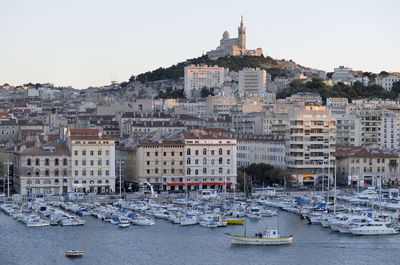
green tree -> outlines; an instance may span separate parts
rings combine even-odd
[[[212,96],[216,95],[214,93],[214,88],[211,88],[203,87],[201,90],[200,94],[202,98],[209,97],[207,96]]]

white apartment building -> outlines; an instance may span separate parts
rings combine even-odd
[[[247,134],[243,135],[239,135],[237,143],[237,167],[246,167],[253,163],[257,164],[262,163],[268,164],[279,168],[284,169],[286,165],[285,162],[285,158],[286,154],[285,149],[285,143],[284,136],[272,135],[262,135]]]
[[[380,145],[385,148],[388,149],[392,150],[394,149],[398,149],[399,145],[399,118],[394,112],[388,111],[383,111],[382,119],[381,138]]]
[[[187,99],[195,98],[200,96],[201,89],[205,87],[208,88],[218,88],[222,86],[224,82],[225,70],[223,67],[202,65],[201,65],[190,65],[185,67],[184,72],[184,89]]]
[[[242,97],[267,97],[266,87],[267,89],[267,75],[265,70],[259,69],[245,68],[239,71],[239,95]]]
[[[68,129],[66,136],[69,149],[71,152],[71,171],[73,183],[72,186],[74,191],[101,193],[115,193],[115,142],[113,139],[100,135],[99,130],[95,129]]]
[[[387,75],[389,76],[379,76],[375,78],[375,82],[376,84],[381,86],[386,90],[390,91],[392,88],[394,82],[400,81],[400,78],[396,76],[392,75]]]
[[[263,119],[263,134],[285,135],[287,129],[288,123],[288,114],[286,113],[266,113],[265,117]]]
[[[175,185],[183,185],[188,187],[188,190],[202,189],[211,188],[222,189],[226,188],[229,189],[236,187],[237,169],[237,140],[200,131],[196,132],[184,133],[185,150],[184,153],[186,158],[184,183],[179,183]]]
[[[335,158],[334,154],[335,150],[335,141],[336,133],[335,118],[331,116],[331,112],[322,106],[306,106],[303,108],[291,109],[289,113],[289,123],[286,138],[286,166],[299,181],[304,184],[314,184],[317,178],[323,176],[328,176],[332,179]]]
[[[354,114],[337,114],[332,116],[336,119],[336,144],[342,144],[356,146],[361,146],[361,122],[359,118]]]
[[[347,113],[348,103],[348,99],[346,98],[327,98],[326,101],[326,106],[328,110],[330,110],[332,115],[342,115]]]
[[[355,111],[361,123],[361,144],[380,144],[382,137],[381,133],[382,123],[382,113],[383,113],[382,109],[374,108],[362,108],[364,109],[359,109]]]

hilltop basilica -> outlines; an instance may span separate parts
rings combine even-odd
[[[250,50],[246,49],[246,28],[243,23],[243,16],[241,16],[241,22],[238,28],[238,38],[230,38],[230,35],[228,31],[225,31],[221,40],[220,41],[220,45],[214,50],[207,52],[208,57],[211,59],[218,59],[219,57],[230,56],[241,56],[245,55],[252,56],[262,56],[262,49],[258,48],[255,50]]]

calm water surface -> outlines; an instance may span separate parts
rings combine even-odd
[[[156,220],[156,225],[152,227],[131,226],[125,229],[100,221],[93,217],[83,217],[87,222],[84,226],[76,227],[58,227],[28,228],[23,224],[0,212],[0,265],[9,264],[370,264],[400,264],[400,235],[372,237],[357,237],[350,235],[342,235],[315,225],[309,225],[294,214],[282,212],[279,217],[279,224],[282,235],[294,235],[293,246],[231,246],[230,241],[224,233],[244,234],[243,226],[229,226],[225,228],[208,229],[197,225],[184,227],[172,224],[164,220]],[[265,218],[258,221],[248,221],[247,228],[248,236],[263,230],[265,224],[270,224],[271,228],[277,226],[277,217]],[[84,250],[84,258],[71,260],[65,257],[63,252],[70,249]]]

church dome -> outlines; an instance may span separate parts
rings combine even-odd
[[[228,31],[225,31],[223,34],[223,39],[229,39],[230,37],[230,35]]]

